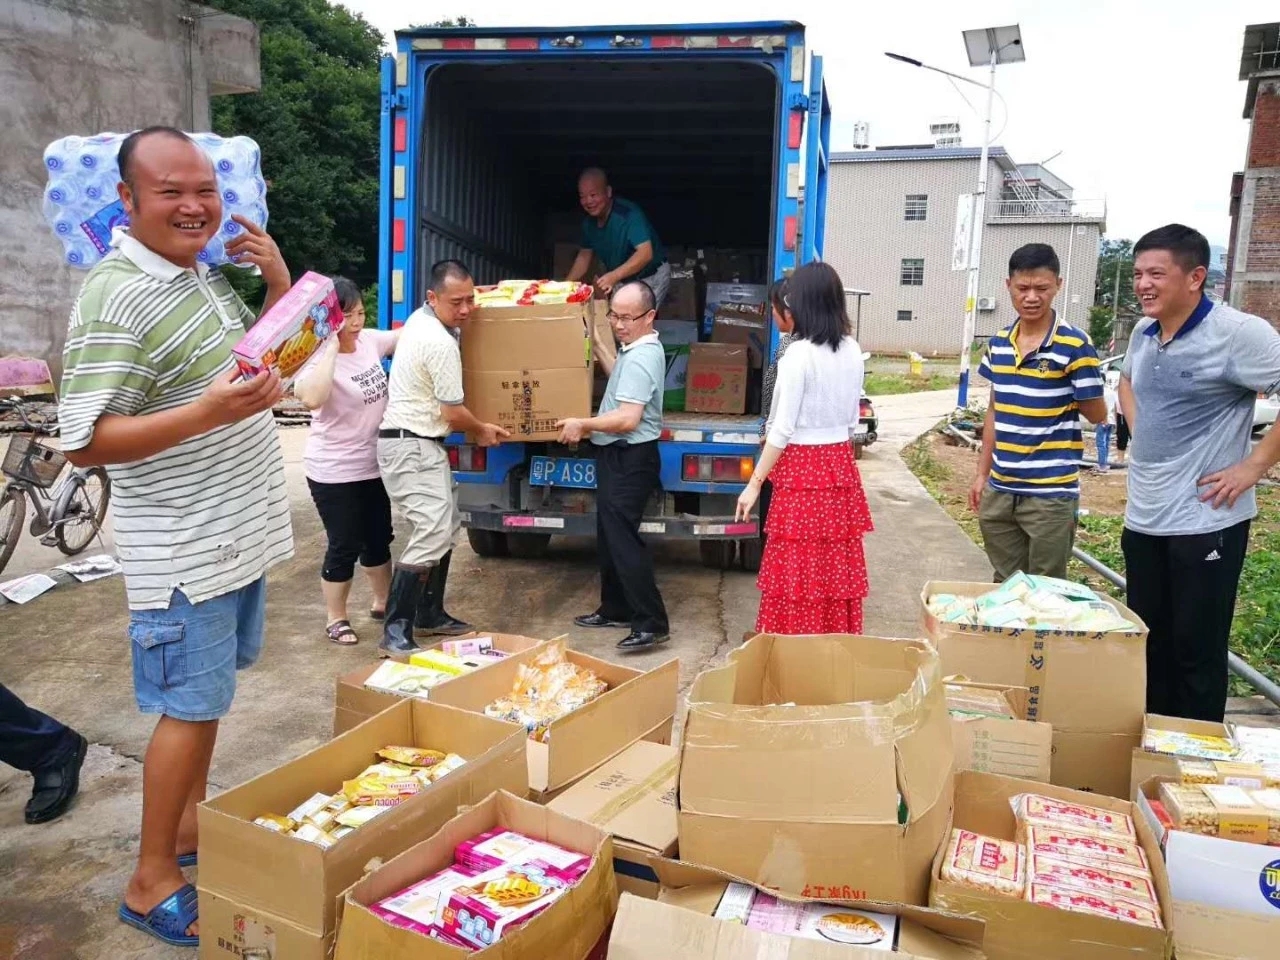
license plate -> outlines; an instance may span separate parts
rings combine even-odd
[[[583,489],[595,489],[597,484],[596,477],[596,463],[593,459],[575,458],[557,458],[536,456],[532,458],[530,470],[530,484],[537,486],[556,486]]]
[[[854,439],[863,439],[867,436],[868,428],[864,425],[858,425],[854,430]]]

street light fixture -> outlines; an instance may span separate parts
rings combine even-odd
[[[997,65],[1026,61],[1019,25],[962,31],[970,66],[986,66],[990,69],[988,83],[984,84],[899,54],[885,53],[892,59],[936,72],[978,86],[985,86],[987,95],[984,130],[976,192],[973,196],[973,211],[970,221],[967,263],[968,271],[958,393],[958,407],[967,408],[972,346],[976,324],[976,304],[979,286],[982,242],[984,228],[992,111],[995,94],[995,74]]]

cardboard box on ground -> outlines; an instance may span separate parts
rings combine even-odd
[[[612,839],[602,830],[500,791],[445,822],[433,836],[412,846],[356,883],[345,895],[334,960],[454,960],[467,955],[464,951],[389,924],[370,911],[369,906],[453,864],[456,846],[498,826],[594,857],[586,874],[560,898],[517,928],[506,932],[493,946],[470,954],[482,960],[586,960],[608,928],[616,909],[618,897],[612,869]]]
[[[1180,757],[1175,754],[1150,752],[1142,748],[1150,731],[1170,731],[1210,737],[1217,737],[1229,740],[1231,735],[1225,724],[1207,721],[1191,720],[1148,713],[1143,719],[1141,740],[1131,753],[1131,770],[1130,795],[1136,799],[1142,785],[1153,778],[1164,778],[1177,780],[1179,776],[1178,764]],[[1181,759],[1196,759],[1188,756]]]
[[[298,951],[280,955],[295,960],[322,960],[336,930],[336,904],[342,892],[360,877],[371,857],[393,857],[452,818],[460,806],[477,803],[497,789],[524,794],[527,788],[524,730],[514,725],[423,700],[403,701],[307,754],[202,803],[198,811],[200,835],[201,960],[227,957],[227,947],[251,932],[286,940]],[[258,815],[287,813],[316,793],[334,793],[374,761],[376,752],[389,745],[417,746],[460,754],[467,763],[327,848],[275,832],[252,822]]]
[[[386,709],[408,698],[366,688],[364,684],[381,665],[379,661],[338,676],[336,682],[333,733],[336,737]],[[508,654],[519,653],[546,642],[523,636],[492,633],[468,635],[490,637],[495,649]],[[415,696],[416,699],[429,700],[438,686]],[[439,640],[423,649],[439,649],[444,640]]]
[[[929,905],[939,910],[982,918],[986,924],[983,949],[990,960],[1168,960],[1172,942],[1168,931],[1103,917],[1066,911],[942,880],[941,871],[947,852],[944,844],[933,864]],[[954,827],[1002,840],[1015,841],[1016,821],[1010,800],[1021,793],[1034,793],[1076,804],[1083,804],[1134,817],[1138,839],[1149,861],[1166,928],[1169,921],[1169,886],[1156,837],[1130,802],[1051,785],[987,774],[963,772],[955,776],[954,813],[946,834]]]
[[[669,743],[677,694],[679,663],[675,658],[648,671],[618,665],[572,650],[565,651],[568,661],[593,672],[609,685],[606,693],[550,725],[546,743],[527,739],[528,785],[546,801],[550,794],[572,784],[640,739]],[[498,698],[509,695],[521,666],[531,663],[541,649],[537,647],[516,654],[497,664],[456,679],[438,688],[431,700],[480,714]]]
[[[945,835],[952,785],[953,745],[937,653],[924,641],[845,636],[781,637],[762,635],[730,653],[725,666],[700,673],[689,693],[679,783],[679,847],[681,857],[792,895],[823,897],[838,889],[843,898],[914,904],[926,903],[930,865]]]
[[[933,581],[926,584],[921,597],[922,620],[926,634],[937,648],[945,673],[963,675],[974,681],[1027,687],[1029,691],[1027,718],[1051,724],[1053,731],[1052,783],[1120,798],[1128,797],[1133,749],[1139,745],[1145,708],[1147,629],[1138,616],[1118,601],[1111,601],[1122,615],[1140,628],[1136,631],[1089,634],[1065,630],[1039,630],[942,623],[927,610],[928,597],[938,593],[977,597],[992,590],[992,584]]]
[[[1160,783],[1175,779],[1157,776],[1143,780],[1135,794],[1137,809],[1153,833],[1161,839],[1171,901],[1166,906],[1166,919],[1171,920],[1175,952],[1179,960],[1271,960],[1280,954],[1280,848],[1172,830],[1166,834],[1150,803],[1159,798]]]
[[[610,960],[738,960],[749,956],[776,960],[871,960],[886,953],[854,946],[787,937],[753,929],[712,916],[729,882],[741,879],[700,866],[663,860],[654,863],[662,884],[657,904],[624,893],[610,939]],[[899,917],[897,956],[909,960],[982,960],[983,925],[980,921],[943,914],[927,908],[870,902],[830,902]]]
[[[947,686],[968,690],[990,691],[1002,694],[1011,706],[1016,719],[951,716],[956,770],[990,773],[1049,782],[1052,756],[1052,727],[1049,723],[1027,721],[1026,717],[1029,692],[1026,687],[997,684],[984,684],[948,679]]]

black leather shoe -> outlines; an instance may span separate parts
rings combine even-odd
[[[612,620],[598,613],[591,613],[591,614],[580,616],[574,619],[575,624],[582,627],[593,628],[629,628],[631,623]]]
[[[60,764],[39,771],[34,774],[34,786],[32,796],[25,808],[25,821],[29,824],[38,824],[51,821],[59,817],[67,810],[78,791],[80,771],[87,752],[87,741],[82,735],[74,734],[76,741],[74,748]]]
[[[474,628],[469,624],[448,614],[442,605],[448,578],[451,558],[451,551],[443,557],[438,565],[431,570],[426,579],[424,589],[420,599],[414,626],[417,631],[427,635],[439,635],[456,636],[472,632]]]
[[[656,646],[669,640],[669,634],[662,633],[642,632],[634,631],[617,644],[618,648],[625,650],[638,650]]]

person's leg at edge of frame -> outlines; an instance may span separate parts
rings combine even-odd
[[[1149,630],[1146,645],[1146,712],[1162,715],[1175,715],[1173,649],[1173,603],[1169,567],[1168,538],[1142,534],[1127,527],[1123,530],[1121,542],[1125,561],[1126,599],[1127,606],[1143,620]]]
[[[1228,647],[1241,570],[1246,555],[1250,522],[1246,521],[1216,533],[1169,538],[1169,564],[1171,571],[1171,664],[1175,717],[1213,722],[1223,722],[1228,691]]]
[[[1012,494],[994,490],[989,485],[983,493],[979,511],[979,525],[988,558],[993,568],[995,582],[1002,582],[1020,570],[1025,571],[1028,564],[1030,545],[1027,537],[1015,518],[1015,509],[1019,498]]]
[[[1017,504],[1015,518],[1028,540],[1027,561],[1023,571],[1029,574],[1065,579],[1074,544],[1078,518],[1078,497],[1022,497]]]

